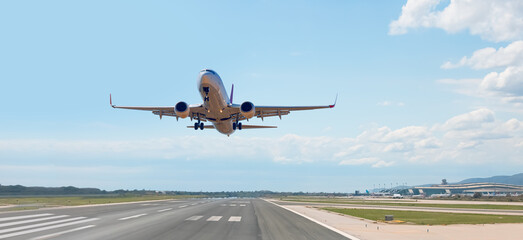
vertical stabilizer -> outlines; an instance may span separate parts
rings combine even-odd
[[[234,103],[233,102],[233,96],[234,88],[234,84],[232,84],[231,92],[230,99],[230,104]]]

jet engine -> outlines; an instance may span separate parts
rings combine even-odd
[[[244,101],[240,106],[240,111],[243,116],[248,119],[252,118],[255,114],[255,107],[253,103],[248,101]]]
[[[175,109],[174,109],[177,116],[181,118],[186,118],[189,114],[190,110],[188,104],[182,101],[180,101],[175,105]]]

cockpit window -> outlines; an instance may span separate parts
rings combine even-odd
[[[204,69],[200,72],[210,72],[214,74],[216,74],[216,72],[210,69]]]

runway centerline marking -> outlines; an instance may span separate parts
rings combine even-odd
[[[247,206],[244,204],[240,204],[241,207]]]
[[[196,221],[203,217],[204,216],[194,216],[187,218],[186,221]]]
[[[242,217],[240,216],[231,216],[228,221],[231,222],[240,222]]]
[[[98,220],[98,218],[90,218],[92,219],[87,219],[78,221],[65,223],[56,225],[39,228],[18,232],[8,234],[0,235],[0,239],[3,239],[31,233],[48,230],[72,225],[79,224],[96,220]]]
[[[209,217],[206,221],[218,221],[223,217],[221,216],[213,216]]]
[[[167,211],[172,210],[172,208],[168,208],[166,209],[159,210],[156,212],[163,212]]]
[[[135,215],[131,216],[118,219],[118,220],[123,221],[121,220],[126,220],[136,218],[147,215],[148,214],[137,214],[139,215]]]
[[[49,213],[43,213],[45,214],[40,214],[28,215],[20,216],[10,217],[0,218],[0,222],[4,221],[17,220],[21,219],[37,217],[47,216],[54,215]]]
[[[228,206],[232,206],[230,207],[235,206],[236,206],[236,204],[231,204]]]
[[[30,240],[38,240],[50,238],[59,236],[64,234],[73,232],[78,231],[89,228],[94,227],[96,226],[94,225],[87,225],[89,226],[85,226],[77,228],[64,231],[50,234],[33,238]]]
[[[0,224],[0,227],[5,227],[14,225],[18,225],[28,223],[43,221],[48,220],[60,218],[68,217],[68,215],[58,215],[60,216],[55,216],[51,217],[41,218],[26,220],[14,222],[11,222]]]
[[[179,208],[183,208],[189,206],[187,205],[181,205],[183,206],[179,206]]]
[[[87,217],[78,217],[74,218],[66,219],[54,221],[41,223],[36,224],[28,225],[17,227],[4,229],[0,230],[0,234],[4,233],[17,231],[31,228],[40,227],[55,224],[60,223],[73,221],[78,220],[84,219]]]

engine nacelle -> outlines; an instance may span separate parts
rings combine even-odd
[[[177,116],[181,118],[185,118],[188,117],[189,113],[190,113],[190,109],[187,103],[181,101],[176,104],[174,109]]]
[[[255,107],[253,103],[248,101],[244,101],[240,106],[240,111],[243,116],[248,119],[252,118],[255,114]]]

